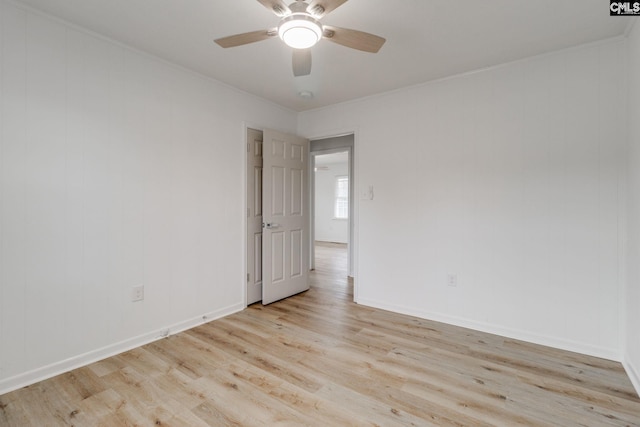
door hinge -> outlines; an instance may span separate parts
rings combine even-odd
[[[251,150],[250,146],[252,145],[248,142],[247,145],[247,152],[250,152]]]
[[[250,273],[247,273],[247,282],[250,282]]]
[[[250,208],[247,208],[247,217],[250,217]]]

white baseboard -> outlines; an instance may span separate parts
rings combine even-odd
[[[246,307],[242,304],[237,304],[171,325],[98,349],[30,371],[0,381],[0,395],[10,392],[69,371],[127,351],[166,337],[231,314],[241,311]]]
[[[614,350],[560,339],[555,337],[534,334],[524,331],[508,328],[493,324],[478,322],[470,320],[442,314],[383,303],[371,300],[358,298],[357,303],[363,305],[430,320],[471,329],[492,334],[564,350],[601,358],[621,362],[622,360],[621,354]]]
[[[630,360],[631,359],[627,353],[622,363],[637,393],[640,397],[640,370],[631,363]]]

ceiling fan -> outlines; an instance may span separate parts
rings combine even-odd
[[[235,47],[264,40],[278,36],[289,46],[294,48],[292,63],[294,76],[304,76],[311,73],[311,53],[310,48],[323,38],[341,45],[366,52],[375,53],[382,47],[386,40],[381,37],[361,31],[325,25],[321,24],[319,20],[346,2],[348,0],[297,0],[288,5],[282,0],[256,0],[270,10],[277,16],[281,18],[278,26],[270,29],[250,32],[216,39],[215,42],[223,48]]]

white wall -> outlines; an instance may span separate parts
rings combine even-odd
[[[335,190],[335,180],[337,176],[348,176],[348,163],[333,163],[327,164],[328,170],[319,170],[315,172],[315,240],[319,241],[343,243],[348,243],[348,219],[334,219],[334,212]]]
[[[296,117],[294,113],[74,28],[0,0],[0,247],[0,393],[26,383],[151,340],[167,327],[174,331],[202,322],[202,316],[215,317],[244,308],[243,256],[244,122],[295,132]],[[131,286],[145,285],[145,301],[136,303],[130,301]]]
[[[618,226],[624,215],[624,197],[619,193],[624,179],[623,162],[626,134],[624,123],[624,40],[619,39],[581,47],[373,97],[299,114],[298,133],[314,138],[335,134],[335,129],[356,129],[356,182],[361,190],[373,184],[375,200],[358,200],[358,259],[356,275],[359,303],[384,308],[586,353],[621,360],[620,302],[623,279],[619,266],[622,241]],[[446,275],[458,274],[458,287],[446,286]],[[377,167],[384,158],[385,168]]]
[[[628,171],[629,170],[629,205],[628,222],[629,232],[627,265],[628,269],[628,279],[626,300],[626,340],[625,365],[636,388],[640,394],[640,81],[638,77],[640,73],[640,25],[636,23],[629,37],[629,117],[630,131],[629,138],[630,146]]]

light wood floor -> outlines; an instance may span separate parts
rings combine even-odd
[[[640,402],[620,364],[356,305],[352,301],[352,287],[346,278],[346,251],[343,245],[319,244],[311,291],[268,306],[254,305],[244,311],[0,397],[0,426],[131,426],[220,426],[287,425],[340,426],[363,425],[394,426],[503,426],[526,425],[567,426],[640,426]],[[336,260],[340,268],[332,269],[330,260]]]

